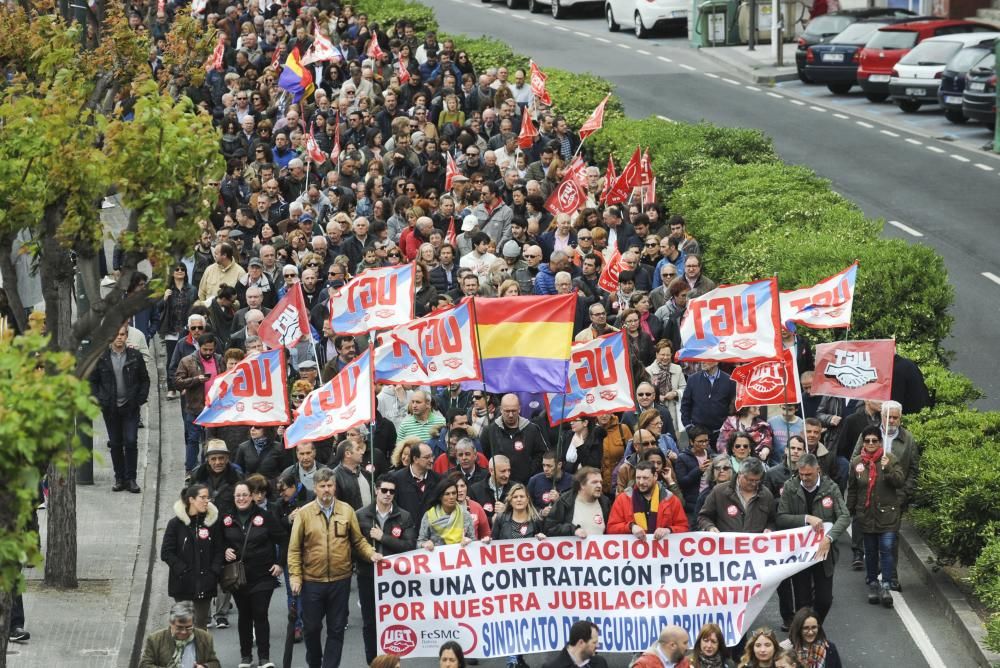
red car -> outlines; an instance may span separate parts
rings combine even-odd
[[[962,20],[938,19],[922,19],[914,21],[887,26],[878,30],[860,52],[857,80],[867,98],[873,102],[883,102],[888,98],[890,80],[893,66],[917,44],[925,39],[936,36],[976,32],[995,32],[997,28],[988,24]]]

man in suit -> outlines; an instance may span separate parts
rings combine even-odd
[[[608,233],[608,248],[617,248],[619,252],[624,253],[633,244],[639,245],[640,243],[631,224],[623,221],[621,209],[616,205],[605,208],[603,215],[603,225],[606,229]]]

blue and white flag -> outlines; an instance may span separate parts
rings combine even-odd
[[[241,425],[265,426],[286,425],[290,420],[287,390],[284,350],[279,348],[254,354],[242,360],[232,369],[214,378],[205,393],[206,406],[194,423],[206,427],[215,427]]]
[[[722,361],[744,363],[752,360],[776,358],[781,347],[777,278],[772,278],[749,283],[721,286],[689,302],[680,328],[681,348],[676,354],[677,361]]]
[[[341,370],[339,374],[317,389],[309,393],[296,413],[295,420],[285,432],[285,449],[293,448],[301,443],[318,441],[326,439],[360,425],[373,422],[375,417],[375,404],[372,355],[370,347]]]
[[[574,344],[571,351],[569,374],[566,393],[547,393],[545,397],[546,409],[550,425],[554,426],[581,416],[591,416],[635,410],[628,346],[625,341],[626,332],[618,331],[586,342]]]
[[[369,269],[354,278],[343,287],[331,291],[329,302],[330,323],[332,331],[340,335],[362,335],[374,330],[383,330],[410,322],[414,316],[414,301],[415,285],[413,276],[414,268],[413,263],[405,265]]]

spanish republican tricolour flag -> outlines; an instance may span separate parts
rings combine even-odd
[[[279,87],[293,94],[293,103],[298,103],[303,96],[307,98],[312,94],[315,88],[311,72],[302,64],[300,51],[297,45],[289,54],[285,62],[278,81]]]
[[[547,296],[527,296],[500,298],[475,298],[474,302],[484,384],[489,393],[520,392],[565,392],[572,343],[573,325],[577,295],[572,293],[567,295]]]

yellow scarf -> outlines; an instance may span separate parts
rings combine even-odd
[[[649,521],[651,520],[654,528],[656,524],[656,518],[658,511],[660,486],[657,481],[654,485],[651,498],[648,502],[642,493],[638,489],[633,488],[632,495],[634,518],[634,522],[638,525],[645,531],[649,531]]]
[[[430,509],[427,513],[428,521],[429,525],[442,540],[445,545],[455,544],[459,544],[462,540],[464,536],[464,522],[463,513],[461,507],[457,506],[451,514],[446,514],[439,504]]]

